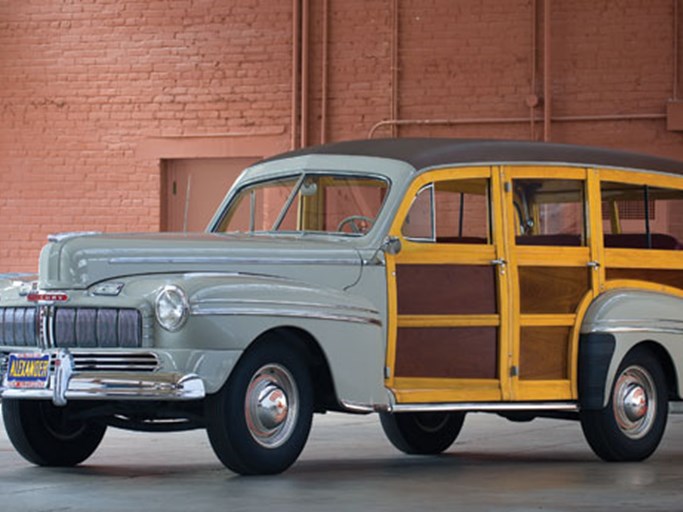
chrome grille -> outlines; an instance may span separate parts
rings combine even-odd
[[[14,307],[0,308],[0,346],[25,347],[35,347],[40,345],[44,348],[54,347],[63,348],[141,348],[143,344],[143,318],[141,312],[135,309],[123,308],[87,308],[39,306],[37,307]]]
[[[0,345],[11,346],[19,346],[34,347],[38,345],[38,316],[36,307],[10,307],[8,308],[0,308]]]
[[[56,308],[54,312],[54,324],[52,338],[53,346],[61,348],[138,348],[142,346],[142,316],[139,311],[132,309],[106,308]]]

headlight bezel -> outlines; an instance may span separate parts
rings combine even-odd
[[[176,285],[165,285],[157,295],[155,301],[155,315],[157,323],[164,329],[170,332],[176,332],[182,328],[188,320],[190,311],[189,300],[185,291],[180,287]],[[169,314],[169,309],[177,312],[173,315]]]

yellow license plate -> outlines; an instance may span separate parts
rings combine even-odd
[[[28,354],[10,354],[5,379],[5,386],[9,388],[19,389],[28,388],[45,388],[48,386],[50,373],[50,354]]]

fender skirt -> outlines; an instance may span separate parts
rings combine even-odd
[[[579,358],[578,379],[579,401],[582,410],[598,410],[604,408],[605,396],[605,386],[609,367],[615,348],[615,339],[613,335],[604,333],[581,334],[579,342]]]

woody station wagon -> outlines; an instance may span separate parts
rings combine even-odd
[[[515,421],[549,416],[578,420],[594,453],[608,461],[645,460],[656,448],[664,432],[670,402],[682,400],[683,353],[683,163],[597,148],[524,142],[429,139],[351,141],[304,149],[260,162],[242,173],[203,234],[64,234],[51,237],[41,254],[38,280],[7,279],[0,293],[0,364],[3,419],[11,443],[30,463],[62,467],[83,462],[98,446],[108,426],[150,432],[206,428],[213,449],[227,467],[244,475],[282,472],[297,459],[307,440],[314,412],[378,413],[387,438],[399,449],[410,454],[437,454],[454,443],[468,411],[494,412]]]

